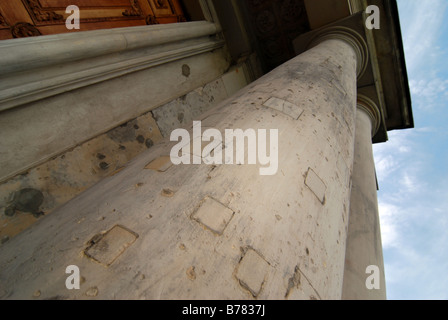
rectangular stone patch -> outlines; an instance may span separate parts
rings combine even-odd
[[[196,221],[200,223],[218,235],[222,235],[225,229],[232,218],[234,214],[234,211],[225,206],[216,200],[210,197],[206,197],[202,202],[198,209],[192,214],[191,218]]]
[[[272,97],[270,99],[266,101],[263,105],[265,106],[281,112],[291,117],[296,120],[298,120],[300,116],[303,112],[303,109],[298,106],[280,98]]]
[[[264,282],[265,282],[269,266],[268,262],[262,257],[253,249],[248,249],[239,264],[236,276],[239,281],[240,285],[244,288],[250,291],[253,296],[256,297],[260,294]]]
[[[99,234],[93,237],[89,242],[89,247],[84,251],[85,255],[101,264],[105,266],[109,266],[138,238],[138,234],[120,225],[116,225],[104,234]]]
[[[324,183],[314,171],[310,168],[309,168],[306,176],[305,183],[309,188],[312,191],[322,204],[324,204],[325,198],[326,187]]]

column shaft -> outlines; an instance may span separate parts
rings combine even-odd
[[[347,242],[346,261],[344,274],[343,299],[386,299],[385,280],[377,198],[377,188],[372,147],[372,119],[362,107],[357,109],[355,143],[355,153],[352,178],[352,184],[348,233]],[[366,280],[372,273],[366,273],[367,266],[377,266],[380,273],[378,278],[380,289],[367,289]]]
[[[0,270],[9,276],[0,283],[10,297],[30,298],[37,289],[42,293],[41,298],[56,296],[71,298],[83,297],[84,290],[66,290],[64,284],[66,279],[65,268],[70,264],[78,266],[87,282],[82,288],[98,287],[98,298],[197,299],[341,299],[350,194],[350,174],[353,162],[356,102],[357,55],[351,44],[342,39],[324,41],[264,76],[200,118],[203,128],[214,128],[223,133],[226,129],[257,130],[278,130],[278,167],[275,175],[260,175],[261,164],[181,165],[151,171],[143,168],[156,168],[175,143],[158,144],[130,163],[127,168],[101,182],[44,219],[30,231],[16,237],[0,248]],[[123,226],[104,236],[118,247],[127,249],[117,257],[96,239],[89,241],[95,234],[102,235],[116,224]],[[96,246],[85,255],[79,255],[87,244]],[[44,252],[53,251],[51,270],[47,264],[49,257]],[[17,255],[16,247],[25,246],[26,254]],[[106,264],[107,268],[92,260],[92,255]],[[275,141],[269,139],[268,153]],[[32,264],[24,263],[23,259],[33,260]],[[34,270],[44,270],[35,277]],[[28,281],[15,281],[27,277]]]

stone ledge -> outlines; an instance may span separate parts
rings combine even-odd
[[[218,29],[213,23],[202,21],[187,23],[111,29],[20,39],[5,40],[0,43],[2,54],[0,58],[0,68],[2,72],[0,79],[0,111],[90,85],[130,73],[217,49],[223,47],[224,41],[210,37],[218,33]]]

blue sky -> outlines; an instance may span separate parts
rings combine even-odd
[[[448,0],[398,0],[398,4],[414,115],[415,129],[390,131],[388,143],[374,145],[374,151],[377,173],[380,189],[378,194],[388,299],[448,299],[448,58]]]

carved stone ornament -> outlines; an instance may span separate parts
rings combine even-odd
[[[122,13],[123,16],[141,16],[143,12],[142,11],[139,3],[138,0],[130,0],[131,8],[130,10],[126,10],[123,12]]]
[[[0,14],[0,27],[8,27],[8,25],[4,17]]]
[[[154,2],[157,9],[168,9],[169,7],[167,1],[168,0],[155,0]]]
[[[159,23],[156,17],[152,15],[148,15],[146,18],[146,24],[149,25],[159,24]]]
[[[28,5],[32,12],[35,18],[38,22],[50,22],[63,20],[63,16],[53,11],[48,11],[43,9],[40,4],[38,0],[22,0]]]
[[[276,25],[276,20],[274,15],[271,11],[265,10],[261,12],[260,12],[256,18],[256,25],[258,30],[261,34],[265,34],[275,29]]]
[[[180,15],[177,17],[177,20],[179,23],[183,22],[187,22],[187,19],[184,17],[186,16]]]
[[[24,22],[20,22],[16,24],[11,28],[11,32],[14,38],[19,38],[37,36],[41,35],[40,31],[34,26],[28,23]]]
[[[303,13],[304,8],[301,5],[301,4],[295,1],[291,0],[286,0],[281,4],[280,9],[282,19],[286,21],[287,22],[292,22],[296,21],[300,19]]]

